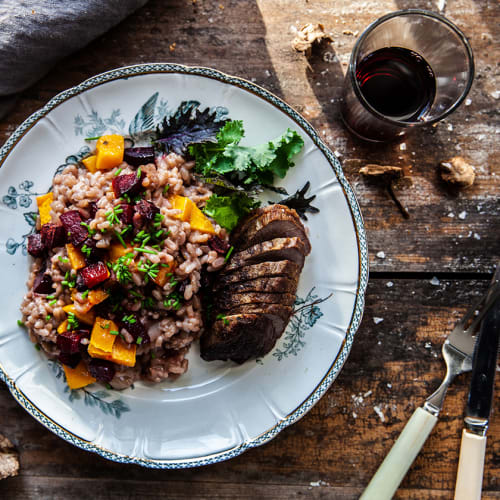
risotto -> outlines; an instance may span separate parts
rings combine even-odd
[[[98,380],[116,389],[126,388],[139,379],[156,383],[183,374],[188,368],[187,351],[202,332],[201,282],[204,274],[219,270],[224,264],[224,254],[228,247],[226,231],[202,213],[199,208],[213,193],[192,175],[193,163],[174,153],[159,155],[151,163],[135,166],[125,162],[95,165],[96,157],[92,156],[80,165],[70,165],[54,178],[52,192],[38,200],[40,212],[36,233],[30,236],[28,250],[34,258],[21,311],[31,339],[50,357],[63,363],[69,387],[78,388]]]

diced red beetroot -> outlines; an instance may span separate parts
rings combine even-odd
[[[132,196],[139,194],[142,188],[142,179],[143,175],[138,176],[138,175],[134,173],[132,174],[126,174],[118,176],[113,178],[112,184],[113,190],[116,198],[118,198],[125,194]]]
[[[92,200],[89,204],[88,210],[91,218],[94,219],[97,212],[98,209],[97,202],[93,201]],[[90,222],[89,220],[88,222]]]
[[[64,213],[60,216],[61,223],[63,224],[64,228],[67,232],[70,242],[79,248],[88,237],[88,229],[80,224],[83,222],[81,214],[78,210],[71,210]]]
[[[43,243],[42,238],[40,233],[35,233],[28,236],[28,242],[27,249],[30,254],[35,257],[39,257],[43,255],[45,250],[45,247]]]
[[[125,224],[132,224],[132,220],[134,213],[134,209],[132,205],[127,203],[120,203],[120,208],[124,211],[118,214],[118,218]]]
[[[72,354],[61,352],[58,357],[58,360],[62,363],[72,368],[76,368],[77,364],[78,365],[81,360],[81,354],[78,353]]]
[[[101,261],[91,264],[80,270],[80,274],[83,278],[83,282],[88,288],[92,288],[96,286],[109,278],[110,274],[108,269],[106,265]]]
[[[208,240],[208,244],[210,248],[220,254],[226,254],[230,247],[229,243],[214,235]]]
[[[48,294],[53,292],[52,283],[52,279],[49,274],[45,274],[40,272],[34,279],[33,290],[35,293],[42,294]]]
[[[84,242],[81,248],[84,249],[83,252],[87,263],[92,262],[96,262],[102,259],[104,253],[102,249],[97,248],[96,241],[91,238],[87,238]]]
[[[77,274],[76,281],[76,288],[78,292],[83,292],[87,290],[88,290],[88,288],[81,274]]]
[[[92,359],[89,363],[88,367],[91,375],[98,380],[106,383],[110,382],[113,378],[115,374],[115,369],[114,365],[110,362],[105,360],[97,359]]]
[[[80,352],[81,343],[82,335],[76,331],[67,331],[57,335],[56,342],[57,346],[63,353],[70,354],[75,354]]]
[[[55,247],[64,246],[65,242],[66,231],[62,225],[47,223],[42,226],[40,232],[43,243],[46,249],[51,249]]]
[[[135,211],[141,215],[145,219],[148,221],[152,221],[154,218],[154,216],[160,212],[159,208],[153,203],[149,201],[145,200],[141,200],[136,203],[134,207]]]
[[[135,342],[140,338],[139,345],[146,344],[150,343],[150,338],[144,325],[136,315],[132,313],[129,313],[122,318],[120,322],[121,327],[125,328],[133,337]]]
[[[150,163],[154,163],[154,147],[149,146],[145,147],[124,148],[124,161],[130,165],[136,167]]]

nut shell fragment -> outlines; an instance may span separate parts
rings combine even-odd
[[[19,471],[19,458],[18,454],[10,440],[0,434],[0,480],[12,476],[16,476]]]
[[[470,187],[474,183],[475,177],[475,170],[473,166],[469,164],[462,157],[458,156],[440,164],[441,172],[441,176],[444,181],[454,185],[454,186],[465,189]]]
[[[322,24],[316,24],[308,23],[300,29],[292,42],[292,48],[298,52],[303,52],[308,58],[310,55],[314,44],[319,44],[323,41],[333,41],[331,37],[324,32],[324,28]]]

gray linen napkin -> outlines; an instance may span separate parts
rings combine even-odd
[[[16,94],[30,86],[42,76],[59,60],[74,51],[80,49],[118,23],[138,8],[144,5],[148,0],[0,0],[0,118],[8,111],[15,101]]]

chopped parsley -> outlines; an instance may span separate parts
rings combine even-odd
[[[224,261],[225,262],[227,262],[229,259],[234,250],[234,246],[231,246],[225,256]]]
[[[128,283],[132,281],[132,275],[129,266],[133,260],[134,254],[130,252],[118,258],[116,262],[111,265],[111,268],[114,272],[117,278],[120,283],[124,284]]]
[[[147,283],[149,279],[153,280],[157,277],[159,270],[159,263],[153,263],[149,261],[141,261],[137,267],[137,269],[145,274],[144,278],[146,283]]]
[[[111,330],[108,332],[112,335],[119,335],[119,331],[115,330]]]
[[[89,234],[89,236],[93,236],[96,232],[96,230],[90,228],[89,224],[85,222],[81,221],[83,222],[80,222],[80,225],[86,228]]]
[[[116,172],[114,174],[115,177],[119,175],[122,172],[123,168],[121,167],[119,168],[118,168]]]
[[[76,285],[76,277],[72,275],[71,271],[67,271],[65,274],[64,280],[61,281],[62,286],[65,287],[70,288],[74,288]]]
[[[163,189],[163,195],[165,195],[168,191],[170,188],[170,184],[166,184]]]
[[[218,314],[216,317],[217,320],[222,318],[223,324],[227,326],[229,324],[229,320],[227,318],[225,314]]]
[[[122,209],[120,205],[115,205],[112,210],[106,212],[105,216],[110,225],[119,224],[120,224],[120,221],[118,217],[119,214],[123,213],[123,208]]]
[[[62,263],[68,263],[69,261],[70,260],[66,257],[58,256],[58,260]]]
[[[79,326],[79,322],[74,313],[72,312],[68,312],[67,317],[67,322],[68,322],[67,326],[67,330],[74,330],[78,328]]]
[[[143,339],[141,336],[139,336],[136,341],[136,344],[140,345],[142,343]]]
[[[135,315],[131,314],[129,315],[124,315],[122,319],[123,322],[128,322],[126,323],[133,324],[137,322],[137,321],[134,316]]]
[[[81,297],[84,299],[86,299],[88,296],[90,290],[86,289],[88,290],[85,290],[85,291],[81,293]]]
[[[24,327],[25,325],[25,323],[21,320],[17,320],[17,325],[21,327]]]
[[[81,250],[84,255],[86,255],[86,257],[90,257],[91,253],[92,253],[92,249],[85,244],[83,246],[82,244]]]

